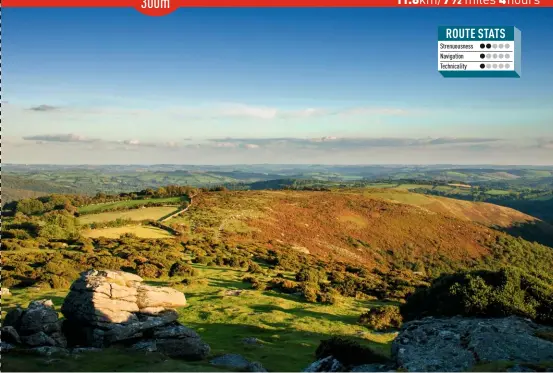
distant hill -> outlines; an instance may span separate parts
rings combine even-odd
[[[78,190],[74,188],[47,181],[34,180],[29,178],[9,175],[2,175],[1,181],[2,183],[2,196],[1,201],[3,205],[9,202],[25,198],[34,198],[50,194],[71,194],[78,193]]]

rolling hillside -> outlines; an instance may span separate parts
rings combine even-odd
[[[515,210],[484,203],[475,203],[400,191],[376,190],[350,190],[329,192],[281,191],[249,191],[200,194],[187,214],[171,222],[186,226],[192,236],[209,236],[227,241],[245,242],[252,241],[265,243],[269,246],[287,246],[303,252],[326,258],[335,258],[376,268],[385,268],[395,261],[408,261],[413,263],[439,260],[468,263],[493,254],[492,248],[502,233],[490,227],[498,226],[506,230],[519,224],[534,224],[536,219]]]
[[[77,193],[77,189],[48,181],[34,180],[29,178],[10,175],[2,175],[2,205],[9,202],[25,198],[34,198],[50,194],[70,194]]]

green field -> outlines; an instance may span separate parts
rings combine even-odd
[[[390,343],[397,333],[372,333],[367,328],[357,324],[357,317],[368,308],[381,303],[344,298],[338,305],[325,305],[305,302],[297,296],[268,291],[251,290],[241,279],[246,273],[242,270],[193,265],[200,272],[191,286],[172,285],[186,294],[189,305],[179,310],[179,322],[196,330],[211,347],[213,356],[225,353],[237,353],[253,361],[259,361],[270,371],[301,371],[314,360],[314,353],[321,340],[334,336],[348,336],[387,355],[390,355]],[[154,354],[148,355],[151,359],[145,359],[143,354],[136,354],[137,364],[133,364],[135,354],[122,350],[104,350],[101,359],[94,359],[93,353],[78,360],[70,359],[57,360],[56,364],[46,365],[43,358],[31,357],[3,356],[3,368],[10,370],[18,366],[19,370],[92,371],[110,371],[119,366],[127,372],[135,367],[143,371],[218,371],[206,362],[191,363],[168,359],[163,361]],[[45,291],[14,290],[12,296],[3,301],[2,314],[19,304],[25,305],[32,299],[51,298],[59,311],[66,292],[49,290]],[[260,342],[255,345],[243,343],[243,338],[256,337]],[[244,290],[240,295],[225,295],[226,290]],[[151,282],[161,285],[169,285],[164,278]],[[171,278],[172,283],[181,279]]]
[[[170,197],[168,198],[145,199],[135,200],[129,200],[112,202],[89,205],[79,207],[78,212],[82,214],[86,214],[99,213],[101,212],[119,208],[132,208],[132,207],[147,204],[161,203],[166,204],[172,204],[177,205],[185,200],[181,197]]]
[[[112,238],[119,238],[122,234],[131,233],[141,238],[150,238],[154,239],[161,238],[166,238],[173,237],[168,232],[162,229],[156,227],[150,226],[124,226],[122,227],[115,227],[95,229],[87,230],[82,233],[83,236],[91,238],[97,238],[101,237]]]
[[[491,189],[493,190],[486,191],[485,194],[492,195],[507,195],[511,193],[511,191],[505,190]]]
[[[428,184],[400,184],[394,189],[405,190],[410,190],[420,188],[431,189],[432,187],[432,185]]]
[[[129,210],[106,212],[86,215],[79,217],[79,224],[89,224],[93,223],[113,221],[117,219],[128,219],[136,221],[139,221],[148,219],[157,220],[175,211],[178,207],[165,206],[161,207],[148,207]]]

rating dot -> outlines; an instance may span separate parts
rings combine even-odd
[[[505,54],[505,58],[508,59],[510,58],[510,54]]]
[[[493,58],[496,59],[497,58],[497,54],[493,54]]]
[[[490,49],[491,48],[491,44],[488,43],[486,46],[487,49]]]
[[[480,58],[483,59],[485,58],[485,54],[480,54]]]
[[[488,59],[491,58],[491,54],[489,52],[486,56]]]
[[[510,64],[505,64],[505,68],[508,69],[510,68]]]
[[[503,44],[499,44],[499,48],[502,49],[503,49],[504,45]]]
[[[491,68],[491,64],[487,64],[486,66],[488,69]]]
[[[485,64],[480,64],[480,68],[483,69],[485,68]]]
[[[485,48],[485,44],[481,43],[483,44],[480,44],[480,48],[483,49]]]
[[[492,65],[495,70],[497,68],[497,64],[494,64]]]
[[[504,55],[503,54],[499,54],[499,58],[502,59],[503,59]]]
[[[505,44],[505,48],[507,49],[511,46],[508,44],[509,43]]]
[[[504,66],[501,62],[499,65],[500,70],[501,68],[502,70]]]
[[[493,48],[496,49],[497,48],[497,44],[493,44]]]

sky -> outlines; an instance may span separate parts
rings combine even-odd
[[[156,164],[317,163],[340,164],[553,164],[553,8],[462,9],[381,9],[180,9],[165,17],[148,17],[133,9],[42,9],[3,8],[2,145],[5,163],[113,164]],[[522,77],[518,79],[444,79],[437,71],[437,28],[444,25],[461,26],[513,25],[522,31]]]

